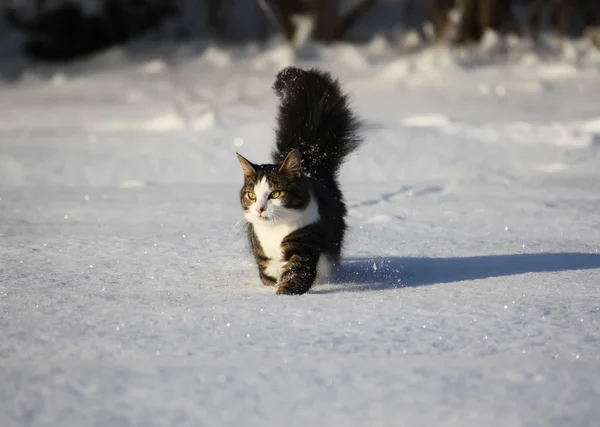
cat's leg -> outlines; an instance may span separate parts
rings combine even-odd
[[[254,254],[255,260],[257,264],[260,278],[262,282],[265,286],[275,286],[277,283],[277,278],[273,277],[272,273],[269,268],[270,259],[265,256],[259,246],[254,248]]]
[[[316,283],[323,284],[330,283],[332,278],[333,262],[331,258],[327,255],[325,253],[321,253],[317,264],[317,268]]]
[[[265,286],[275,286],[277,283],[277,279],[268,274],[266,265],[267,265],[267,261],[263,262],[258,261],[259,275],[260,278],[262,282]]]
[[[253,229],[252,225],[248,224],[248,235],[249,241],[251,245],[254,258],[257,265],[258,266],[259,276],[262,282],[266,286],[275,286],[277,283],[277,279],[268,273],[269,258],[265,256],[264,252],[256,235]]]
[[[283,241],[281,245],[286,263],[283,267],[279,283],[277,294],[303,294],[307,292],[314,283],[317,275],[317,267],[320,256],[320,249],[322,234],[319,225],[315,224],[297,230],[287,236]]]
[[[296,295],[306,293],[314,283],[317,275],[317,268],[318,256],[308,256],[301,254],[293,254],[284,267],[278,289],[276,293],[279,295]]]

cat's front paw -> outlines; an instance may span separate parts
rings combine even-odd
[[[262,284],[265,286],[272,287],[277,285],[277,283],[275,280],[269,279],[261,278]]]
[[[276,286],[277,284],[277,280],[274,278],[263,273],[260,273],[260,278],[264,286]]]
[[[289,283],[289,282],[280,285],[277,290],[276,295],[300,295],[306,293],[310,287],[304,286],[294,283]]]

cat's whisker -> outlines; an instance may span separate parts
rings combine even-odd
[[[247,223],[247,219],[243,216],[235,223],[230,232],[230,234],[233,234],[237,232],[241,225],[242,221],[246,221]]]

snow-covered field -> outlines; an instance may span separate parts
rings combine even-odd
[[[350,210],[345,260],[332,283],[299,297],[278,297],[260,284],[245,245],[237,196],[242,177],[235,151],[254,161],[267,161],[272,142],[276,100],[270,89],[274,74],[289,61],[283,48],[233,53],[216,48],[179,50],[174,68],[159,55],[131,58],[116,50],[65,68],[37,67],[12,82],[0,83],[0,426],[51,426],[596,426],[600,417],[600,64],[597,56],[545,59],[529,54],[499,64],[462,60],[454,53],[432,51],[401,58],[375,42],[366,49],[344,46],[319,50],[299,64],[331,69],[349,91],[364,122],[365,146],[343,168],[342,180]]]

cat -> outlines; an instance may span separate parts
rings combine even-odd
[[[349,106],[348,97],[341,90],[339,81],[326,72],[316,69],[305,70],[295,67],[286,67],[277,74],[273,87],[280,100],[277,122],[275,147],[272,152],[272,164],[254,164],[237,153],[244,177],[244,184],[240,191],[240,200],[247,223],[247,234],[258,268],[259,276],[264,285],[277,286],[277,294],[305,294],[316,281],[327,282],[331,277],[332,267],[339,262],[346,226],[345,219],[347,211],[337,178],[340,167],[348,155],[357,149],[362,142],[358,132],[359,120]]]

